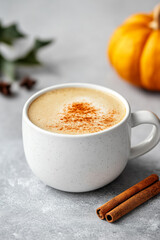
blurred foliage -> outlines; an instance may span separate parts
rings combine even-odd
[[[40,63],[38,59],[37,58],[37,53],[39,49],[45,46],[46,46],[52,42],[52,40],[43,41],[38,39],[36,39],[33,46],[23,57],[19,58],[14,61],[16,64],[31,65],[39,65]]]
[[[0,23],[0,42],[2,42],[9,45],[12,45],[16,39],[23,38],[26,36],[18,30],[18,26],[16,24],[12,24],[6,27],[2,25],[1,21]]]
[[[0,74],[2,77],[6,77],[10,79],[10,80],[14,80],[16,71],[19,66],[22,65],[27,66],[31,66],[40,65],[41,63],[38,59],[37,54],[40,49],[52,43],[54,41],[52,40],[45,40],[35,39],[32,47],[22,56],[13,60],[10,60],[3,56],[2,52],[0,52]],[[12,24],[8,26],[3,26],[1,22],[0,23],[0,42],[9,46],[13,46],[13,43],[17,40],[21,38],[25,38],[27,36],[19,30],[17,24]]]

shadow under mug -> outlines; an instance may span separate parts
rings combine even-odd
[[[23,113],[22,128],[24,149],[27,161],[34,174],[46,184],[57,189],[70,192],[83,192],[97,189],[111,182],[121,174],[125,167],[129,159],[132,159],[144,154],[152,149],[159,142],[160,136],[160,122],[158,118],[154,113],[147,111],[140,111],[133,113],[131,113],[130,107],[126,99],[116,92],[110,89],[98,85],[82,83],[70,83],[66,84],[56,85],[42,90],[30,97],[28,101],[24,104]],[[110,128],[96,133],[77,135],[71,135],[55,133],[44,130],[36,126],[29,120],[27,112],[30,105],[37,97],[49,91],[68,87],[76,87],[96,89],[116,96],[126,107],[126,114],[122,121]],[[152,131],[146,139],[135,147],[131,147],[131,128],[141,124],[152,124],[153,126]]]

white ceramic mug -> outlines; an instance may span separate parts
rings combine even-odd
[[[82,192],[94,190],[103,186],[109,183],[119,176],[125,167],[128,160],[142,155],[152,149],[159,142],[160,136],[160,123],[158,118],[154,113],[147,111],[140,111],[133,113],[131,113],[130,107],[127,101],[121,95],[114,91],[98,85],[78,83],[72,83],[53,86],[42,90],[32,96],[25,104],[23,110],[23,139],[24,149],[27,161],[34,174],[42,180],[46,184],[60,190],[72,192]],[[89,134],[77,135],[69,135],[50,132],[42,129],[33,124],[29,119],[27,113],[29,105],[38,97],[48,91],[66,87],[79,87],[95,89],[115,95],[119,100],[123,102],[126,108],[126,114],[122,121],[111,128],[98,132]],[[149,136],[142,142],[135,147],[131,147],[131,128],[140,124],[152,124],[153,128]]]

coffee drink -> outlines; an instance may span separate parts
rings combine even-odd
[[[85,88],[70,87],[66,88],[63,88],[50,91],[40,96],[31,103],[28,110],[28,114],[30,121],[39,127],[48,131],[56,133],[67,134],[75,135],[86,134],[97,132],[107,129],[115,125],[121,121],[124,117],[126,113],[126,109],[122,101],[112,94],[103,92],[95,89]]]

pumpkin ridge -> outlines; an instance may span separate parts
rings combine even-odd
[[[148,24],[149,23],[153,20],[153,14],[137,13],[138,14],[134,14],[129,17],[126,19],[125,20],[123,23],[123,24],[134,23],[139,23],[143,24],[141,23],[145,24],[146,27]]]
[[[139,62],[141,53],[140,48],[135,47],[135,43],[139,45],[143,41],[143,37],[147,38],[152,30],[147,28],[143,25],[138,25],[140,27],[137,29],[137,23],[136,26],[134,23],[133,28],[126,29],[128,30],[122,35],[124,36],[118,40],[120,41],[116,41],[114,45],[114,49],[112,52],[112,64],[115,68],[121,77],[134,84],[135,85],[140,85],[139,77],[140,67],[139,68],[140,63]],[[141,35],[137,35],[142,31],[143,28],[143,33],[142,36],[137,38],[136,36],[140,36]],[[127,61],[127,60],[129,56],[130,61]],[[133,41],[135,42],[133,44],[132,40]],[[138,62],[138,67],[137,64],[137,60]],[[137,34],[138,29],[139,32]],[[132,38],[130,37],[132,34]],[[128,45],[125,44],[128,43]],[[144,43],[143,46],[144,48]]]
[[[141,50],[140,58],[138,63],[139,67],[139,76],[140,84],[142,87],[142,83],[141,72],[141,59],[143,52],[145,48],[145,44],[146,45],[148,40],[152,33],[152,31],[151,31],[146,38],[143,44],[143,46]]]
[[[112,61],[114,53],[114,52],[119,41],[118,37],[119,38],[120,38],[119,36],[117,37],[114,36],[118,34],[121,35],[123,35],[125,37],[130,31],[135,30],[140,28],[144,28],[149,29],[146,27],[148,26],[143,23],[142,24],[140,23],[134,22],[136,23],[132,22],[129,22],[124,25],[122,24],[113,32],[112,36],[109,41],[108,45],[108,49],[107,54],[109,57],[110,62],[113,66],[113,61]]]
[[[148,39],[148,43],[147,41],[141,58],[141,65],[142,81],[143,87],[150,90],[156,91],[160,91],[160,70],[159,66],[160,56],[160,48],[158,44],[155,44],[159,42],[160,38],[160,31],[156,30],[158,31],[153,31],[149,38]],[[147,73],[146,71],[147,68]]]

